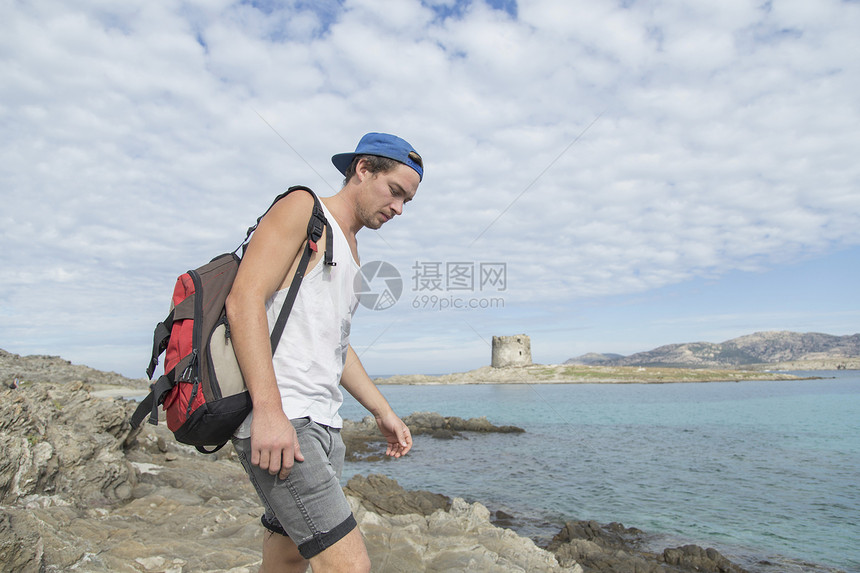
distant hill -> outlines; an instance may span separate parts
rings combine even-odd
[[[860,368],[860,334],[837,336],[819,333],[799,333],[784,331],[756,332],[720,343],[697,342],[665,345],[649,351],[625,356],[591,353],[567,360],[564,364],[578,364],[608,366],[662,366],[724,368],[740,368],[758,365],[783,365],[790,368]]]
[[[114,372],[104,372],[82,365],[76,365],[58,356],[38,355],[22,356],[0,349],[0,384],[6,386],[17,377],[22,382],[26,381],[35,382],[55,382],[64,383],[78,381],[93,384],[98,384],[140,387],[146,387],[147,383],[145,379],[130,379]]]
[[[565,362],[565,364],[588,365],[607,364],[617,360],[625,358],[623,355],[611,353],[599,353],[591,352],[569,360]]]

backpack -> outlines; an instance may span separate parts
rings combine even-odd
[[[324,264],[333,267],[332,232],[318,199],[308,187],[294,186],[276,198],[267,210],[247,232],[245,239],[234,251],[217,256],[208,263],[179,276],[174,287],[170,314],[155,327],[151,359],[146,371],[151,381],[161,353],[165,353],[164,374],[155,382],[132,416],[131,425],[136,429],[147,415],[151,424],[158,425],[158,405],[163,406],[168,427],[179,442],[195,446],[201,453],[214,453],[226,444],[253,406],[233,350],[225,304],[242,259],[236,254],[241,247],[243,254],[252,234],[265,214],[281,199],[297,189],[312,194],[314,207],[307,229],[307,240],[302,256],[270,338],[273,355],[277,347],[309,262],[324,229],[327,237]]]

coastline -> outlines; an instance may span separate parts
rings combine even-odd
[[[741,370],[664,367],[622,367],[567,365],[537,365],[498,368],[487,366],[465,372],[436,375],[406,374],[373,377],[375,385],[457,385],[480,384],[649,384],[760,381],[786,381],[820,379],[820,376],[804,376],[769,370]],[[101,398],[120,398],[138,401],[146,396],[149,391],[148,385],[91,383],[91,395]]]
[[[259,565],[258,502],[229,446],[216,456],[203,456],[176,442],[164,424],[129,433],[126,420],[136,401],[148,392],[148,382],[76,366],[54,356],[21,357],[5,354],[4,372],[22,376],[19,390],[3,390],[7,422],[0,435],[12,458],[21,462],[0,471],[1,504],[14,522],[12,544],[0,544],[0,553],[25,569],[34,563],[110,571],[181,567],[185,570],[221,571],[225,562],[237,568]],[[531,536],[527,526],[533,516],[527,511],[505,513],[506,507],[484,506],[481,497],[460,502],[454,511],[435,512],[429,515],[388,515],[374,510],[366,497],[355,497],[352,502],[380,560],[391,554],[391,539],[403,539],[404,551],[419,541],[438,545],[438,551],[414,556],[416,563],[432,563],[454,546],[462,557],[472,559],[476,542],[488,561],[503,559],[522,568],[518,555],[530,555],[529,567],[554,571],[569,570],[608,551],[648,560],[676,558],[676,551],[698,541],[648,532],[617,530],[616,525],[570,521],[553,525],[578,533],[553,546],[555,557],[545,562],[548,538]],[[565,364],[478,369],[445,375],[401,375],[374,379],[379,385],[656,384],[716,382],[821,380],[834,377],[806,362],[750,366],[750,370],[585,366]],[[749,556],[726,549],[724,555],[750,572],[799,571],[826,573],[845,571],[831,566],[781,560],[749,549]],[[469,440],[480,439],[483,428],[451,426],[453,421],[475,424],[473,420],[445,419],[445,425],[429,423],[428,439],[450,440],[466,430]],[[201,543],[190,546],[164,542],[165,517],[178,540],[186,528],[206,527]],[[206,540],[216,532],[233,535],[230,544],[214,552]],[[592,555],[580,554],[579,549],[590,543],[612,543]],[[59,520],[72,524],[61,537],[47,526]],[[84,443],[69,438],[82,432],[91,438]],[[433,496],[444,496],[447,487],[436,485]],[[373,446],[359,454],[365,462],[374,452]],[[385,462],[368,471],[385,473]],[[424,499],[413,490],[402,497]],[[106,531],[116,538],[105,546]],[[396,486],[380,492],[387,499]],[[618,533],[628,545],[616,545]],[[764,370],[789,368],[793,373]],[[403,532],[416,530],[412,540]],[[576,519],[571,511],[563,518]],[[116,537],[118,522],[123,533]],[[693,548],[687,558],[697,557]],[[368,440],[361,431],[358,440]]]
[[[496,368],[487,366],[465,372],[437,375],[410,374],[375,378],[374,383],[380,385],[433,385],[456,384],[649,384],[707,382],[778,381],[816,379],[816,376],[803,377],[787,373],[760,369],[736,370],[709,368],[645,367],[626,366],[622,367],[575,365],[562,364],[554,365],[532,364],[534,365]]]
[[[23,461],[0,472],[3,496],[1,504],[14,524],[9,542],[0,548],[12,571],[26,571],[35,566],[73,568],[94,571],[174,570],[201,571],[247,570],[260,564],[259,503],[230,446],[213,456],[204,456],[174,440],[164,424],[131,431],[127,420],[135,404],[126,400],[98,396],[91,384],[73,383],[29,383],[16,390],[2,390],[4,418],[13,422],[0,429],[12,459]],[[731,566],[719,552],[615,524],[569,521],[547,547],[511,530],[513,522],[523,518],[488,509],[483,503],[446,498],[444,494],[406,491],[390,480],[373,491],[349,497],[375,562],[383,565],[393,552],[410,561],[404,570],[457,570],[478,558],[489,567],[502,562],[510,570],[583,572],[613,562],[616,571],[630,570],[635,565],[654,567],[673,562],[679,571],[717,570],[704,567]],[[485,419],[463,420],[421,413],[436,438],[449,439],[450,424],[457,422],[475,438],[485,431],[500,431]],[[785,566],[797,571],[794,561],[750,567],[746,571],[770,571]],[[396,496],[410,505],[402,511],[379,507]],[[427,498],[444,501],[445,508],[429,506],[418,514],[414,508],[427,505]],[[806,564],[804,570],[822,572],[838,569]],[[50,524],[67,523],[60,536]],[[200,535],[196,543],[189,543],[188,530]],[[83,433],[90,437],[84,442],[68,438]],[[454,563],[458,567],[433,569],[437,565]],[[223,541],[213,552],[212,537]],[[377,484],[382,478],[361,478]],[[375,570],[389,571],[384,565]]]
[[[669,367],[622,367],[567,365],[547,365],[535,364],[528,366],[506,367],[498,368],[487,366],[465,372],[438,375],[404,374],[372,378],[375,385],[448,385],[489,384],[651,384],[717,382],[767,381],[784,381],[818,379],[818,376],[799,376],[783,372],[755,370],[704,369]],[[90,383],[91,395],[101,398],[120,398],[138,401],[144,398],[150,390],[147,384],[126,384]]]

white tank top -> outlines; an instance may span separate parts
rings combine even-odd
[[[321,424],[338,428],[342,427],[342,420],[338,411],[344,399],[339,385],[348,349],[351,321],[358,304],[353,281],[360,268],[353,258],[350,247],[342,231],[324,204],[323,209],[333,232],[333,258],[336,266],[327,266],[321,259],[304,278],[284,331],[273,358],[273,364],[284,411],[289,419],[308,417]],[[286,288],[276,292],[266,305],[270,334],[288,292]],[[249,438],[253,411],[234,434],[239,438]]]

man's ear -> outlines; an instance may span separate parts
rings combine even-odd
[[[362,157],[357,161],[355,168],[355,174],[361,182],[373,175],[369,170],[368,166],[368,162],[366,158]]]

